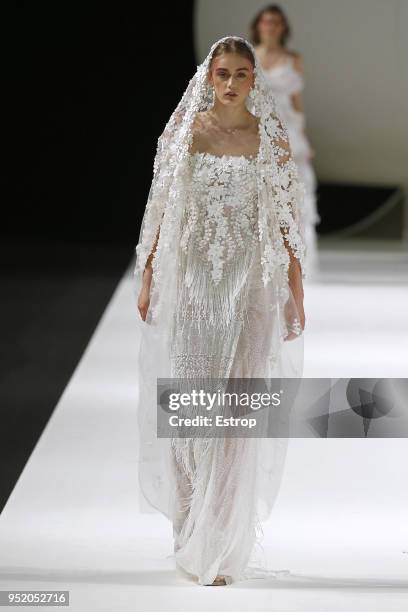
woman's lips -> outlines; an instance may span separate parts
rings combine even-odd
[[[236,97],[237,95],[237,94],[230,92],[228,93],[226,93],[225,96],[228,97]]]

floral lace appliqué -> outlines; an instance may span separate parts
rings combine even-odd
[[[248,158],[244,156],[218,156],[204,152],[197,152],[191,155],[192,166],[190,199],[186,212],[181,242],[181,248],[186,251],[191,238],[194,238],[196,253],[211,268],[211,277],[216,285],[222,278],[224,270],[239,253],[251,247],[257,240],[257,199],[256,158]]]

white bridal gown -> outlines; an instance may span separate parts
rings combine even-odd
[[[172,376],[186,378],[215,377],[264,377],[270,374],[270,356],[279,343],[271,307],[273,300],[263,288],[257,234],[257,203],[256,158],[226,155],[218,156],[205,152],[197,152],[189,155],[191,166],[192,194],[183,219],[178,286],[178,305],[171,345]],[[260,520],[267,517],[278,489],[288,441],[280,438],[265,440],[254,438],[198,438],[173,438],[170,446],[171,462],[175,476],[175,490],[173,517],[174,555],[178,567],[197,577],[199,585],[211,583],[217,574],[231,576],[233,581],[253,576],[247,566],[254,562],[259,567],[257,554],[262,530]]]
[[[295,69],[293,56],[288,56],[284,62],[269,69],[263,69],[266,80],[276,100],[280,114],[286,124],[293,158],[297,165],[300,176],[305,185],[306,191],[304,202],[303,219],[305,230],[305,240],[307,248],[307,260],[308,278],[312,278],[318,271],[318,261],[317,238],[315,226],[321,221],[317,210],[316,199],[316,191],[317,183],[312,164],[308,158],[311,148],[303,129],[305,125],[305,115],[293,107],[291,95],[300,92],[304,89],[304,80],[302,75]]]

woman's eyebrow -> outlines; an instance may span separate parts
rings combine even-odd
[[[236,71],[244,70],[248,70],[248,67],[240,67],[242,68],[237,68]],[[220,67],[218,68],[216,69],[218,70],[229,70],[226,68]]]

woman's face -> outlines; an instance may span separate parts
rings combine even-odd
[[[212,62],[210,72],[208,78],[210,84],[214,86],[215,93],[220,102],[226,105],[231,105],[235,106],[244,103],[254,83],[254,70],[251,61],[236,53],[223,53],[215,58]]]
[[[272,12],[264,12],[261,16],[258,22],[258,31],[261,42],[267,42],[271,40],[276,41],[280,41],[285,31],[285,26],[284,22],[282,18],[279,14]]]

